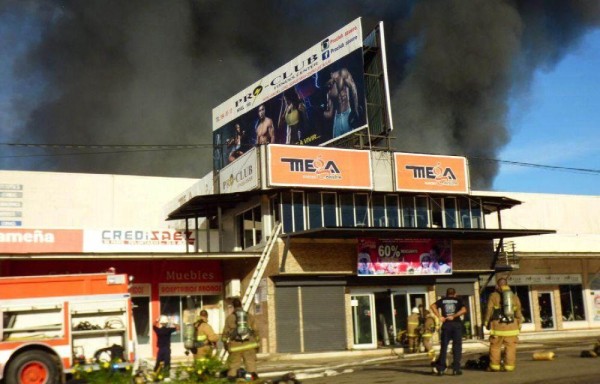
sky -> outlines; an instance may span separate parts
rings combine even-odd
[[[398,151],[466,156],[470,160],[471,188],[481,190],[600,195],[600,144],[598,103],[600,90],[600,2],[593,0],[550,2],[538,0],[419,0],[289,1],[135,0],[0,0],[0,170],[106,173],[200,178],[210,170],[212,151],[211,109],[353,20],[362,16],[365,29],[383,19],[385,25],[395,141]]]
[[[512,134],[511,140],[499,155],[500,159],[517,162],[541,164],[556,167],[560,167],[595,170],[595,173],[502,164],[493,184],[493,189],[497,191],[568,194],[600,195],[600,70],[600,31],[595,30],[587,34],[579,46],[567,55],[553,69],[536,71],[530,90],[527,94],[515,99],[511,100],[509,121]]]

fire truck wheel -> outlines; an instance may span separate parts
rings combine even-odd
[[[6,383],[27,384],[48,384],[59,383],[59,369],[53,358],[47,353],[40,351],[28,351],[17,356],[8,366],[6,378]]]

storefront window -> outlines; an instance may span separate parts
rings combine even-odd
[[[374,195],[372,198],[372,204],[373,226],[378,227],[387,227],[386,217],[385,204],[384,199],[384,195]]]
[[[355,214],[355,225],[358,226],[365,227],[369,225],[369,213],[368,194],[354,194]]]
[[[322,193],[323,208],[324,224],[328,227],[333,227],[337,226],[336,203],[336,193]]]
[[[220,296],[216,295],[205,295],[203,296],[164,296],[160,297],[160,305],[161,315],[165,315],[169,318],[173,325],[179,325],[180,330],[171,335],[171,342],[176,343],[183,342],[183,334],[181,331],[183,328],[183,315],[184,311],[190,308],[197,309],[209,305],[219,304]]]
[[[137,336],[138,344],[143,345],[149,343],[150,335],[150,323],[149,319],[150,309],[150,297],[132,297],[133,310],[133,314]]]
[[[239,215],[238,214],[238,219],[241,237],[240,241],[243,248],[247,248],[259,244],[262,239],[262,222],[260,206],[257,206],[252,209],[246,211]]]
[[[385,205],[387,222],[387,226],[392,227],[398,227],[400,223],[398,212],[398,207],[399,201],[398,196],[394,195],[385,195]]]
[[[420,228],[425,228],[429,227],[429,199],[426,197],[416,197],[415,200],[416,205],[416,209],[417,227]]]
[[[321,194],[316,192],[307,193],[309,228],[318,228],[323,226],[323,221],[321,209]]]
[[[416,227],[415,218],[415,212],[414,197],[402,197],[401,202],[402,200],[402,209],[403,227]]]
[[[304,218],[304,200],[303,202],[304,192],[288,192],[286,193],[282,193],[282,202],[283,224],[283,229],[285,233],[289,233],[297,231],[301,231],[305,229]]]
[[[585,316],[583,303],[582,286],[580,285],[560,285],[559,287],[563,321],[578,321],[585,320]]]
[[[514,286],[512,288],[515,293],[518,297],[521,304],[523,319],[523,323],[532,323],[532,317],[531,312],[532,314],[530,296],[529,290],[530,292],[529,286]]]
[[[353,198],[353,194],[339,194],[340,203],[341,223],[342,227],[354,227],[354,215]]]
[[[445,223],[444,228],[457,228],[457,202],[455,198],[444,198],[444,219]]]

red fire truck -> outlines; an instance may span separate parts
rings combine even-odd
[[[0,330],[0,377],[8,384],[50,384],[64,382],[66,377],[77,365],[96,370],[101,362],[112,361],[115,369],[126,368],[135,363],[135,344],[136,338],[129,289],[128,275],[111,273],[7,277],[0,278],[0,312],[2,319]]]

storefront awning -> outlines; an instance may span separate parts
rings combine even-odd
[[[551,234],[557,233],[553,230],[538,230],[502,229],[474,229],[408,228],[367,228],[361,227],[357,228],[349,227],[337,228],[324,227],[320,228],[312,229],[282,235],[282,237],[299,238],[324,239],[344,239],[367,238],[447,238],[457,240],[492,240],[496,239]]]

